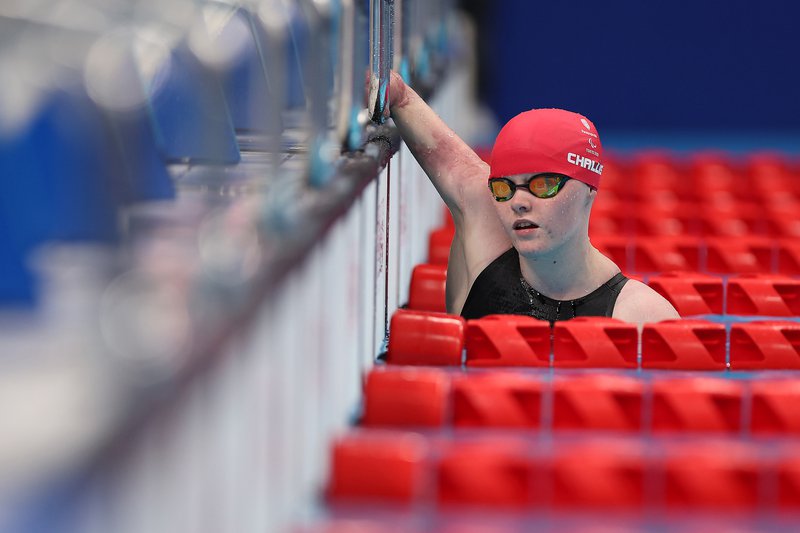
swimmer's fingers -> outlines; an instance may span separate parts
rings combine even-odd
[[[408,102],[411,89],[407,86],[405,82],[398,72],[392,70],[387,85],[384,105],[382,107],[388,108],[387,115],[391,115],[392,111],[404,107]],[[379,106],[377,100],[380,96],[379,92],[380,86],[380,81],[370,70],[366,70],[364,79],[363,104],[373,115]]]
[[[407,104],[409,96],[408,87],[402,77],[396,71],[392,70],[390,76],[388,92],[389,94],[388,103],[390,114],[394,110],[402,108]]]

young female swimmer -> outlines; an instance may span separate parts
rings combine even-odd
[[[668,301],[643,283],[625,277],[616,264],[593,247],[588,236],[589,214],[601,182],[603,149],[596,128],[585,116],[560,109],[536,109],[524,112],[511,119],[498,134],[488,165],[475,154],[396,73],[392,73],[389,92],[390,112],[400,134],[450,210],[456,228],[450,251],[446,295],[448,312],[470,318],[500,313],[524,314],[551,321],[564,320],[579,316],[607,316],[642,324],[680,316]]]

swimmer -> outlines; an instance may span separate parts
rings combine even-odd
[[[494,314],[524,314],[552,322],[580,316],[609,316],[638,324],[680,317],[672,305],[647,285],[625,277],[618,266],[592,246],[588,236],[589,215],[602,177],[602,146],[595,126],[583,115],[557,109],[537,109],[518,114],[503,127],[495,142],[488,165],[476,155],[396,73],[392,71],[389,91],[390,113],[402,137],[451,212],[455,227],[447,272],[446,311],[469,319]]]

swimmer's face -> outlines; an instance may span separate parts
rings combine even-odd
[[[595,191],[580,181],[568,179],[554,196],[547,198],[538,198],[524,188],[518,187],[510,200],[500,202],[492,200],[499,217],[514,246],[522,256],[533,258],[545,256],[573,243],[588,238],[588,219]],[[526,185],[533,174],[520,174],[507,177],[516,185]]]

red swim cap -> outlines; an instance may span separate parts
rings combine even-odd
[[[536,109],[521,113],[510,120],[501,130],[495,142],[490,159],[490,177],[496,177],[543,172],[554,172],[564,174],[594,187],[598,187],[603,167],[602,160],[602,146],[596,129],[591,121],[579,114],[559,109]]]

